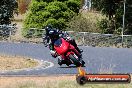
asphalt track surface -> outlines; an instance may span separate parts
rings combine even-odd
[[[115,73],[132,73],[132,49],[122,48],[109,48],[105,47],[105,48],[94,47],[84,46],[80,46],[81,49],[83,49],[83,58],[86,63],[84,68],[87,72],[88,73],[106,73],[110,72]],[[76,67],[74,66],[67,67],[66,65],[62,65],[61,67],[57,64],[57,60],[56,58],[52,58],[49,52],[49,49],[42,44],[38,44],[22,43],[14,43],[4,42],[0,42],[0,54],[10,55],[25,56],[31,57],[36,59],[50,62],[54,63],[54,66],[46,69],[41,68],[39,69],[34,69],[27,71],[28,70],[23,70],[16,72],[12,71],[6,72],[4,73],[0,72],[0,75],[37,75],[47,75],[64,74],[75,74],[78,72]]]

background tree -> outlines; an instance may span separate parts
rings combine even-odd
[[[104,20],[100,22],[101,24],[100,25],[102,28],[102,24],[104,24],[104,23],[102,22],[104,22],[108,22],[107,25],[108,28],[105,28],[106,30],[105,34],[106,33],[115,33],[115,32],[120,34],[121,32],[122,27],[123,23],[122,25],[123,9],[124,11],[123,6],[123,1],[125,0],[93,0],[93,7],[97,9],[96,10],[100,11],[109,18],[109,21],[104,21]],[[126,9],[125,24],[125,33],[123,34],[132,34],[132,30],[131,30],[132,28],[131,23],[132,19],[131,15],[132,17],[132,9],[131,11],[132,7],[131,8],[132,1],[130,0],[126,0]],[[105,20],[107,20],[106,18]],[[104,30],[104,28],[102,29]]]
[[[132,0],[126,0],[126,9],[125,22],[125,34],[132,34]]]
[[[17,4],[16,0],[0,0],[0,24],[10,24],[11,23],[11,19],[13,16],[13,12],[16,7],[17,9]]]
[[[104,14],[109,18],[110,21],[116,13],[117,8],[118,10],[118,8],[119,3],[117,2],[121,0],[116,1],[118,0],[92,0],[92,4],[94,9],[95,7],[97,11],[100,11]]]
[[[71,19],[72,18],[79,13],[80,1],[81,0],[32,0],[31,5],[30,3],[28,14],[27,12],[26,17],[24,21],[24,27],[23,34],[26,35],[26,34],[30,27],[31,28],[41,28],[47,25],[47,24],[51,24],[55,27],[61,29],[63,29],[67,27],[67,24]]]

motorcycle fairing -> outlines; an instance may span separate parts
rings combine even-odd
[[[55,40],[54,47],[57,53],[61,55],[65,53],[65,51],[66,53],[68,49],[70,44],[65,40],[62,38],[58,39],[56,42]]]

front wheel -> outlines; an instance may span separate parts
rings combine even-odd
[[[62,63],[62,59],[61,61],[58,57],[58,63],[61,67]]]
[[[69,57],[73,62],[73,65],[74,63],[77,67],[81,66],[81,64],[78,59],[73,56],[75,55],[70,54]]]
[[[85,63],[82,59],[81,64],[82,62],[81,66],[84,67],[85,67]]]

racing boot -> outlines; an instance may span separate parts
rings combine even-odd
[[[76,49],[80,54],[83,52],[83,50],[78,48],[77,46]]]
[[[83,50],[78,48],[77,46],[76,49],[79,53],[80,53],[79,58],[82,58],[82,54]]]

